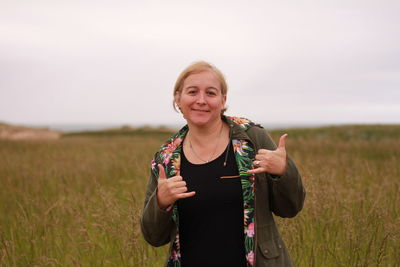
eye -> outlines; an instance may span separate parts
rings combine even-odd
[[[206,92],[208,93],[207,94],[211,96],[216,96],[217,94],[214,90],[210,90]]]
[[[196,88],[188,88],[186,91],[186,92],[188,95],[192,95],[196,94],[197,91]]]

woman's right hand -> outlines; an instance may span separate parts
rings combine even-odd
[[[158,164],[159,172],[158,184],[157,197],[158,204],[161,209],[169,211],[176,200],[180,199],[185,198],[191,197],[195,195],[195,191],[187,192],[186,183],[180,175],[175,176],[171,178],[167,179],[163,165]]]

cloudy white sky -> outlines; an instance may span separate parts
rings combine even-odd
[[[178,124],[183,122],[181,116],[172,110],[172,88],[180,71],[193,61],[206,60],[216,65],[226,76],[229,85],[228,114],[247,117],[261,123],[400,123],[400,1],[379,0],[275,1],[204,1],[158,1],[40,0],[36,1],[2,0],[0,11],[0,121],[21,124],[99,124],[103,123],[124,124]]]

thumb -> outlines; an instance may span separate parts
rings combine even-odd
[[[286,139],[288,135],[289,134],[285,134],[281,136],[279,140],[278,148],[285,149],[285,145]]]
[[[165,170],[162,164],[158,164],[159,172],[159,179],[166,179],[166,175]]]

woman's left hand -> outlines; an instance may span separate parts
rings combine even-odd
[[[260,173],[264,172],[276,175],[283,175],[285,171],[286,167],[286,161],[287,161],[286,157],[285,140],[288,134],[285,134],[280,137],[278,146],[276,150],[259,149],[256,155],[255,159],[256,159],[253,163],[254,169],[247,172],[253,174]]]

